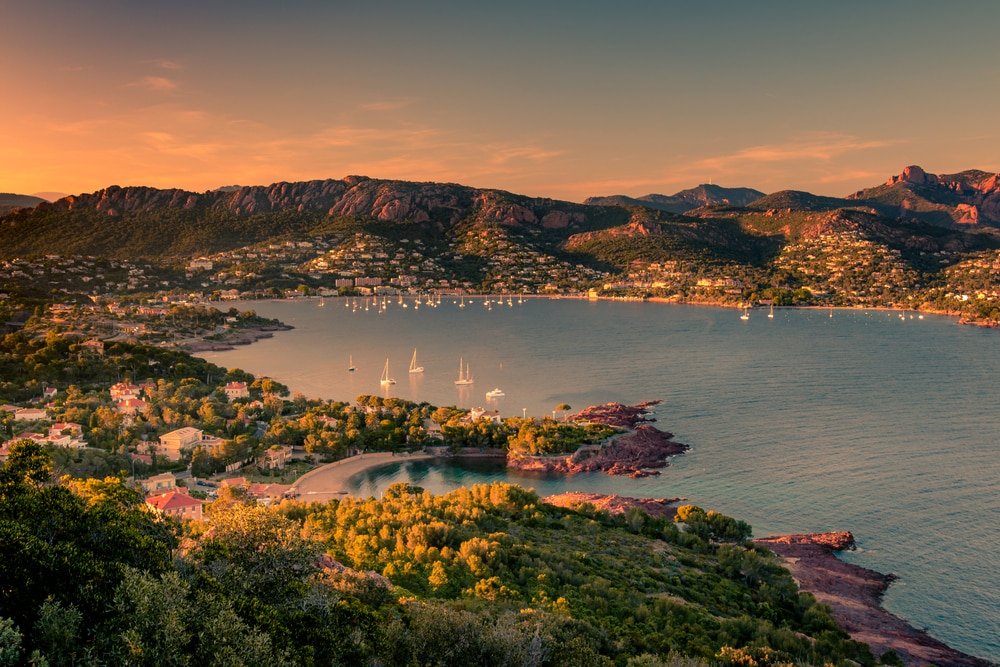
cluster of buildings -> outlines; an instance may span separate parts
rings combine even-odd
[[[1000,249],[982,252],[976,257],[960,262],[946,269],[943,276],[942,285],[935,290],[934,295],[941,296],[950,301],[964,302],[979,301],[991,302],[1000,300],[1000,291],[997,286],[1000,285]]]
[[[35,284],[47,286],[52,292],[77,293],[84,291],[94,295],[110,292],[153,290],[168,286],[170,281],[164,281],[158,270],[150,265],[123,260],[112,260],[100,259],[90,256],[61,256],[57,254],[49,254],[42,257],[30,259],[16,258],[9,260],[0,260],[0,280],[30,281]]]
[[[301,264],[312,259],[336,243],[336,239],[324,239],[319,237],[306,240],[266,243],[217,253],[213,255],[195,258],[188,262],[185,268],[187,279],[196,281],[204,288],[238,288],[254,281],[266,270],[279,270],[289,274],[299,272]]]
[[[806,289],[817,295],[836,295],[837,301],[845,305],[871,305],[910,298],[912,290],[920,287],[918,274],[903,260],[900,251],[872,241],[853,231],[837,231],[801,239],[786,246],[775,260],[776,267],[800,276]]]
[[[471,288],[471,282],[452,279],[441,264],[431,256],[429,251],[420,239],[404,239],[393,241],[362,232],[358,232],[335,247],[304,264],[301,270],[316,278],[333,276],[333,287],[343,290],[351,290],[362,294],[391,293],[412,288],[424,290],[460,288]]]
[[[83,430],[80,424],[69,422],[56,422],[49,426],[44,433],[32,431],[22,432],[0,444],[0,463],[5,461],[10,452],[11,446],[16,442],[25,439],[40,443],[71,449],[81,449],[87,447],[88,443],[83,436]],[[0,406],[1,411],[12,406]]]
[[[147,402],[141,398],[142,393],[148,396],[156,387],[155,383],[147,382],[140,385],[135,385],[129,382],[119,382],[109,387],[109,392],[116,411],[130,418],[144,411],[147,407]]]
[[[12,416],[14,422],[38,430],[22,431],[0,444],[0,464],[7,459],[12,443],[26,439],[45,444],[72,449],[81,449],[89,446],[83,435],[83,425],[72,422],[56,422],[46,425],[51,419],[49,410],[44,407],[19,406],[10,404],[2,404],[0,408],[0,413],[6,413]],[[54,387],[44,387],[42,394],[42,400],[55,398],[58,392]]]
[[[166,472],[139,481],[139,485],[145,496],[145,503],[152,510],[164,516],[182,519],[203,520],[203,507],[206,501],[190,495],[186,487],[177,486],[177,477],[172,473]],[[234,489],[264,505],[270,505],[295,496],[293,485],[258,483],[252,483],[243,476],[221,480],[218,484],[208,484],[212,486]]]
[[[542,292],[579,291],[590,284],[607,280],[610,274],[581,264],[575,264],[555,257],[537,249],[529,243],[512,241],[501,231],[490,229],[475,229],[469,231],[453,249],[452,259],[457,262],[466,261],[471,255],[486,264],[484,287],[487,291],[529,293]]]

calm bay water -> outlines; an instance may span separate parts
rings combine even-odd
[[[885,607],[958,649],[1000,662],[1000,384],[1000,332],[957,326],[951,318],[900,319],[897,313],[849,311],[778,311],[772,321],[759,311],[743,322],[734,310],[653,304],[529,299],[523,305],[483,307],[481,299],[461,309],[447,300],[438,308],[391,305],[386,312],[345,309],[343,300],[236,303],[297,327],[251,346],[202,356],[218,364],[271,376],[310,396],[350,400],[362,393],[386,394],[443,405],[495,407],[506,415],[547,414],[564,401],[576,408],[611,401],[664,400],[655,410],[660,426],[694,447],[658,477],[637,480],[594,475],[559,478],[516,476],[501,469],[397,464],[356,477],[356,490],[375,494],[394,481],[411,481],[436,492],[499,478],[535,488],[541,495],[572,489],[651,497],[681,496],[751,522],[757,534],[845,529],[853,531],[861,548],[844,556],[845,560],[899,576],[885,596]],[[470,363],[475,385],[463,388],[454,386],[460,356]],[[386,358],[397,384],[383,392],[378,383]],[[414,347],[426,372],[413,376],[406,371]],[[487,403],[485,391],[500,386],[507,396]],[[349,354],[358,371],[347,372]]]

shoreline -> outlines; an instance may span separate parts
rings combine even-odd
[[[587,294],[530,294],[477,292],[460,295],[456,294],[441,294],[442,298],[456,298],[463,296],[467,299],[494,298],[508,298],[516,295],[519,299],[598,301],[630,303],[650,303],[702,307],[713,307],[731,310],[739,310],[745,307],[741,304],[723,301],[704,300],[694,301],[677,300],[670,297],[627,297],[605,296],[591,297]],[[872,305],[868,306],[790,305],[775,306],[775,310],[813,310],[866,311],[908,313],[930,315],[941,317],[954,318],[958,324],[987,328],[996,328],[997,324],[964,319],[960,311],[936,309],[922,309],[905,306]],[[273,303],[292,302],[309,302],[322,300],[357,299],[373,298],[373,296],[311,296],[278,298],[278,297],[238,299],[237,301],[245,303],[261,301]],[[226,301],[208,301],[207,304],[217,307],[230,302]],[[767,308],[766,304],[748,307],[751,311]],[[417,298],[416,295],[403,295],[404,300]],[[391,297],[398,299],[398,294]]]
[[[876,657],[890,650],[894,650],[908,667],[917,667],[929,664],[963,667],[989,667],[992,662],[958,651],[882,607],[883,594],[897,577],[843,561],[836,556],[836,552],[854,548],[854,536],[849,532],[796,534],[756,538],[753,542],[774,552],[790,572],[802,591],[812,593],[818,601],[831,607],[833,617],[839,626],[854,639],[870,646]]]
[[[881,598],[896,577],[846,562],[837,557],[836,552],[854,548],[854,536],[848,532],[779,535],[752,539],[754,544],[769,549],[791,573],[801,591],[813,594],[819,602],[830,606],[836,623],[854,639],[869,645],[877,657],[889,650],[895,651],[907,667],[919,667],[930,664],[964,667],[989,667],[995,663],[959,651],[883,608]],[[343,497],[365,498],[344,489],[347,480],[359,474],[397,462],[420,461],[441,461],[449,458],[426,453],[395,455],[386,451],[358,455],[330,463],[306,473],[292,484],[297,500],[314,503]],[[685,498],[640,498],[583,491],[567,491],[551,496],[540,497],[540,501],[571,509],[584,502],[616,516],[635,507],[655,517],[673,518],[677,507]]]
[[[366,454],[360,454],[323,465],[302,475],[291,485],[296,494],[295,498],[308,502],[325,502],[331,499],[353,495],[348,491],[344,490],[347,480],[356,475],[391,463],[427,460],[432,460],[437,457],[426,453],[404,454],[396,455],[390,452],[374,452]]]
[[[234,350],[238,346],[246,346],[265,339],[273,338],[275,332],[288,331],[294,329],[292,325],[282,324],[277,324],[233,330],[228,332],[220,340],[211,340],[204,338],[185,339],[178,341],[173,341],[170,346],[194,354],[205,352],[213,352]]]

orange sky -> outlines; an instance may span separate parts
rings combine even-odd
[[[993,118],[1000,93],[993,26],[1000,24],[1000,3],[986,3],[958,19],[931,2],[887,3],[875,9],[859,3],[833,9],[723,3],[713,11],[640,2],[629,11],[517,2],[488,8],[448,2],[422,4],[379,2],[348,8],[306,1],[279,8],[262,3],[172,3],[170,7],[98,0],[88,3],[11,0],[0,7],[0,84],[7,93],[0,107],[0,192],[91,191],[111,184],[179,187],[199,191],[227,184],[254,184],[362,174],[374,177],[457,182],[575,200],[596,194],[670,192],[706,181],[763,190],[794,188],[839,195],[879,182],[912,162],[934,172],[1000,168],[1000,136]]]

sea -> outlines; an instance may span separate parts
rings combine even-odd
[[[515,298],[419,300],[308,299],[225,303],[291,324],[296,328],[246,347],[199,355],[217,364],[272,377],[307,396],[349,401],[362,394],[388,395],[440,405],[494,409],[505,415],[563,415],[556,407],[564,402],[574,409],[609,402],[663,401],[653,409],[659,427],[692,447],[659,475],[640,480],[596,474],[561,477],[515,474],[500,467],[397,463],[352,478],[354,492],[375,495],[391,483],[405,480],[436,492],[502,479],[533,488],[541,495],[573,490],[647,497],[679,497],[751,522],[756,536],[793,532],[851,530],[859,549],[841,554],[844,560],[899,577],[885,594],[884,607],[961,651],[1000,662],[1000,331],[959,325],[951,318],[896,311],[803,309],[752,310],[748,320],[732,309],[651,303]],[[468,365],[474,384],[456,387],[460,362]],[[485,393],[497,387],[505,396],[491,401]],[[422,373],[408,372],[414,352]],[[387,366],[394,385],[379,384]]]

